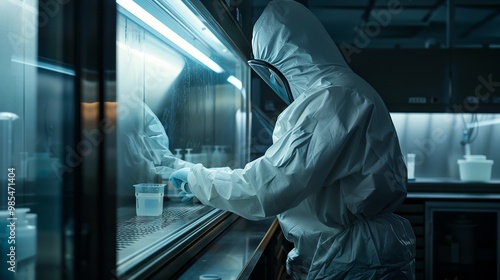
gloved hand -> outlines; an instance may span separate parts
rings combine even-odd
[[[188,202],[193,199],[194,196],[189,189],[189,186],[187,182],[187,177],[190,170],[190,168],[181,168],[181,169],[174,171],[170,176],[169,180],[171,181],[175,188],[179,190],[179,194],[183,196],[182,201],[183,202]]]

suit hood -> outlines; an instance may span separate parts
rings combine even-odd
[[[253,54],[255,59],[261,59],[275,66],[287,79],[290,85],[294,99],[312,87],[319,87],[331,85],[336,76],[340,75],[344,72],[351,72],[337,46],[316,16],[308,9],[300,3],[290,0],[276,0],[270,2],[254,25],[252,41]]]

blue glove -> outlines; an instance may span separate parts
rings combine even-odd
[[[190,170],[190,168],[182,168],[176,171],[175,171],[171,174],[169,179],[177,190],[179,191],[179,194],[183,196],[182,201],[183,202],[189,202],[194,196],[189,189],[189,185],[187,183],[187,177]]]

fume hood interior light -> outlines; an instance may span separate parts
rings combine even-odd
[[[227,81],[232,84],[239,90],[243,89],[242,88],[242,82],[238,79],[232,75],[227,78]]]
[[[116,0],[117,4],[135,16],[149,26],[158,32],[173,43],[196,59],[215,72],[220,73],[225,71],[216,63],[207,56],[176,33],[169,28],[156,18],[132,0]]]
[[[187,5],[181,0],[165,0],[162,2],[165,2],[178,12],[179,15],[182,15],[186,22],[189,22],[189,25],[193,27],[195,30],[200,31],[201,35],[209,42],[212,47],[223,52],[227,52],[227,49],[212,31],[208,28],[206,24],[202,22],[199,17],[197,17]]]

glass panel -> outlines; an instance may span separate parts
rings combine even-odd
[[[117,94],[118,104],[117,111],[118,133],[117,241],[118,274],[123,273],[135,257],[154,254],[160,245],[168,245],[173,236],[203,220],[214,210],[197,202],[184,203],[168,181],[171,172],[190,163],[200,163],[208,167],[242,167],[249,157],[247,141],[248,104],[246,90],[249,71],[245,61],[204,19],[195,9],[186,7],[180,0],[154,4],[148,2],[117,1],[119,14],[117,21]],[[164,196],[139,192],[136,197],[133,186],[138,184],[150,184],[156,187],[164,185]],[[136,202],[145,207],[156,207],[153,203],[159,203],[163,208],[157,216],[137,216]]]
[[[64,232],[64,218],[72,219],[72,213],[63,210],[63,189],[75,169],[68,167],[67,157],[76,121],[73,112],[73,94],[74,70],[66,66],[72,60],[72,37],[64,34],[73,26],[67,16],[73,5],[70,1],[49,1],[26,0],[22,1],[0,1],[0,8],[0,75],[1,93],[0,110],[0,140],[1,145],[0,190],[0,279],[63,279],[64,258],[65,242],[64,234],[72,235],[70,231]],[[70,252],[67,261],[72,261]]]

